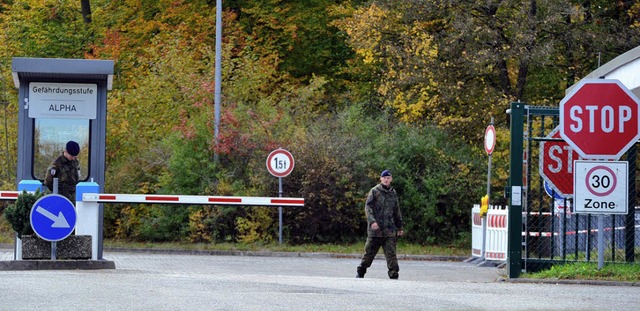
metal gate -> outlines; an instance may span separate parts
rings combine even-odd
[[[558,134],[553,135],[559,123],[559,109],[554,107],[539,107],[529,106],[523,103],[512,103],[509,111],[511,140],[510,155],[510,177],[506,192],[509,197],[509,204],[508,273],[511,278],[518,277],[522,271],[531,272],[540,270],[559,263],[578,262],[598,262],[597,238],[598,234],[598,217],[604,217],[605,263],[638,263],[640,254],[636,249],[640,244],[640,211],[636,214],[636,200],[637,186],[636,167],[637,148],[634,144],[619,161],[628,161],[629,167],[628,213],[624,215],[607,215],[573,214],[573,199],[572,160],[577,160],[568,147],[562,148],[565,143]],[[549,151],[549,146],[554,147],[553,151]],[[553,174],[548,171],[551,167]]]

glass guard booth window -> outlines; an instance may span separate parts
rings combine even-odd
[[[34,147],[33,172],[35,179],[44,180],[48,166],[54,160],[64,151],[67,141],[74,140],[80,145],[80,151],[78,158],[80,165],[80,180],[86,180],[89,173],[88,169],[89,149],[89,139],[90,119],[84,119],[36,118],[34,132]]]

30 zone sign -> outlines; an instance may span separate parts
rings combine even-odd
[[[628,210],[628,162],[624,161],[589,161],[579,160],[574,162],[574,204],[576,213],[607,214],[627,214]]]
[[[295,165],[293,156],[290,152],[284,149],[277,149],[272,151],[267,158],[266,163],[268,170],[273,176],[278,177],[285,177],[289,175],[292,171]]]

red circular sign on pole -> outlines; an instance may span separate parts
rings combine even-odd
[[[268,170],[273,176],[278,177],[285,177],[289,175],[292,171],[294,167],[295,163],[292,155],[289,151],[280,148],[273,151],[268,156],[266,161],[266,165]]]
[[[484,141],[484,147],[487,154],[491,155],[495,147],[496,141],[496,134],[495,129],[493,125],[490,125],[486,128],[485,132]]]
[[[574,190],[573,180],[574,182],[573,160],[579,160],[579,155],[567,142],[560,140],[552,140],[540,142],[539,172],[545,181],[546,180],[550,187],[556,194],[562,197],[572,197]],[[545,138],[556,139],[560,139],[559,127],[557,127]]]
[[[593,80],[582,80],[560,103],[560,127],[561,136],[584,159],[619,159],[631,145],[635,144],[640,138],[640,124],[639,120],[640,108],[640,100],[618,80],[604,79],[597,79]]]
[[[608,167],[603,165],[599,165],[592,168],[587,172],[585,180],[585,185],[589,192],[594,195],[599,197],[606,196],[612,193],[616,188],[617,184],[617,180],[616,173],[612,169]],[[592,187],[592,179],[595,173],[600,170],[605,172],[599,176],[596,181],[599,187]],[[604,191],[600,191],[596,188],[604,187]]]

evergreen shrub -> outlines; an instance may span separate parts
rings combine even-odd
[[[24,191],[19,195],[14,204],[10,205],[5,209],[4,214],[6,219],[11,225],[13,229],[18,235],[18,237],[22,237],[22,235],[30,235],[34,234],[30,221],[30,216],[31,210],[36,201],[46,194],[38,189],[34,193]]]

